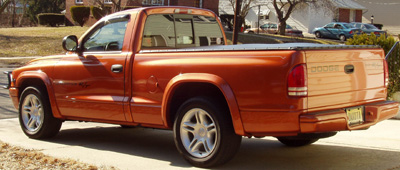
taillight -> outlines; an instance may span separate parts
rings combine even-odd
[[[381,33],[379,32],[374,32],[375,35],[379,35]]]
[[[384,62],[384,81],[385,87],[388,87],[389,81],[389,76],[388,65],[386,61],[387,60],[382,61]]]
[[[350,31],[349,34],[353,34],[353,31]]]
[[[301,64],[296,66],[290,71],[288,78],[288,95],[291,96],[307,96],[308,92],[307,83],[307,71],[306,66],[305,64]]]

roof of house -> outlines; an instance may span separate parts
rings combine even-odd
[[[365,10],[368,9],[363,6],[357,3],[352,0],[331,0],[336,7],[338,8],[347,9],[352,9]]]

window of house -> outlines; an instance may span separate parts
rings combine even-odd
[[[78,4],[83,4],[83,0],[75,0],[75,3]]]
[[[112,4],[112,0],[104,0],[104,4]]]
[[[216,45],[225,45],[224,40],[222,32],[218,23],[216,19],[212,17],[196,15],[172,14],[165,15],[157,14],[155,15],[151,15],[147,18],[143,34],[142,45],[142,49],[182,48],[189,47],[207,46]]]
[[[129,20],[129,17],[120,17],[122,18],[111,19],[107,21],[106,21],[95,29],[89,35],[85,37],[83,46],[85,52],[90,51],[88,52],[97,51],[121,51],[122,49],[124,39],[127,25]]]

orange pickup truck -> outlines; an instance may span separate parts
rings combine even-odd
[[[9,78],[8,88],[14,105],[19,111],[19,118],[22,130],[29,138],[40,139],[52,137],[59,132],[62,122],[71,120],[101,122],[121,125],[123,127],[139,126],[173,130],[177,149],[186,160],[195,166],[208,167],[220,165],[230,160],[238,150],[243,136],[252,137],[274,136],[282,143],[289,146],[301,146],[310,144],[321,138],[333,136],[339,131],[367,129],[378,122],[394,116],[398,110],[398,102],[386,101],[388,77],[388,71],[383,50],[375,46],[337,46],[314,44],[268,44],[226,45],[226,38],[217,16],[209,10],[181,7],[148,7],[119,12],[102,18],[79,39],[75,36],[66,36],[63,41],[63,48],[68,51],[66,55],[45,57],[33,60],[22,67],[7,73]]]

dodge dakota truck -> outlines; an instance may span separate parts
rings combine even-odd
[[[19,113],[20,124],[23,131],[29,138],[38,139],[50,138],[58,133],[63,122],[74,120],[79,121],[111,123],[127,127],[138,126],[173,130],[175,143],[180,154],[192,165],[200,167],[208,167],[220,165],[230,160],[238,150],[242,137],[257,137],[274,136],[282,143],[289,146],[302,146],[310,144],[321,138],[330,137],[340,131],[357,130],[364,130],[377,123],[395,115],[398,110],[398,103],[387,100],[388,69],[383,50],[375,46],[342,46],[314,44],[259,44],[229,45],[217,16],[209,10],[184,7],[148,7],[128,10],[108,15],[100,20],[78,39],[74,35],[65,37],[62,44],[67,53],[59,56],[50,56],[32,60],[22,67],[6,73],[9,80],[8,89],[13,102]]]

